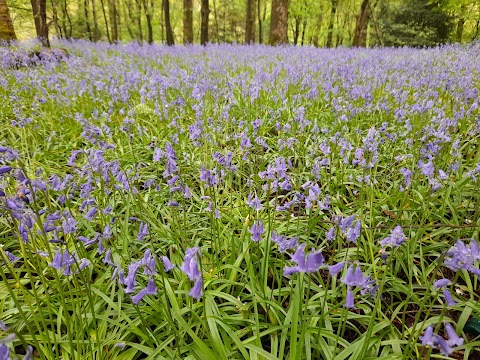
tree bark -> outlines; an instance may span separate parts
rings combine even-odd
[[[201,27],[200,42],[202,45],[206,45],[208,43],[209,39],[208,35],[209,23],[209,0],[201,0]]]
[[[183,3],[183,43],[186,44],[192,44],[193,42],[193,0],[184,0]]]
[[[100,0],[102,11],[105,23],[105,28],[108,42],[111,44],[112,42],[112,40],[110,36],[110,32],[107,15],[105,7],[104,0]]]
[[[86,0],[84,0],[83,4],[84,8],[85,19],[86,29],[87,34],[90,41],[93,41],[90,25],[89,20],[88,5],[88,1]],[[34,0],[32,0],[33,3]]]
[[[263,40],[263,30],[262,26],[261,7],[261,0],[258,0],[257,4],[258,20],[258,40],[259,44],[262,44]]]
[[[94,42],[100,40],[100,34],[98,24],[98,20],[97,16],[96,5],[95,0],[91,0],[92,7],[93,25],[94,25],[93,38]]]
[[[52,12],[53,24],[54,25],[56,34],[61,38],[64,38],[63,29],[60,27],[58,13],[57,4],[57,0],[50,0]]]
[[[153,9],[150,5],[154,6],[152,5],[154,4],[148,4],[147,0],[143,0],[143,4],[147,26],[147,40],[148,44],[153,44],[153,34],[152,17]]]
[[[330,17],[329,21],[327,38],[326,47],[332,47],[334,21],[337,9],[338,4],[338,0],[332,0],[331,3],[331,8]]]
[[[6,0],[0,0],[0,40],[9,41],[15,40],[17,39],[9,12],[9,9]]]
[[[288,43],[288,38],[287,34],[288,30],[288,0],[272,0],[271,19],[269,39],[270,44],[275,45]]]
[[[174,39],[170,18],[170,4],[169,0],[164,0],[164,13],[165,19],[166,37],[167,45],[171,46],[174,45]]]
[[[110,20],[112,38],[112,42],[117,42],[118,40],[118,25],[117,4],[117,0],[110,0],[108,8],[109,8]]]
[[[247,0],[246,18],[245,37],[245,43],[248,44],[253,43],[255,40],[255,9],[256,1],[254,0]]]
[[[37,37],[40,41],[44,47],[50,47],[48,36],[48,26],[46,20],[46,0],[31,0],[31,2],[36,31]]]
[[[367,33],[368,29],[368,25],[371,15],[371,8],[368,0],[363,0],[360,8],[359,13],[356,19],[356,23],[354,36],[353,41],[353,46],[360,47],[366,47]]]

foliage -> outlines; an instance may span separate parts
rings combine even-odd
[[[479,106],[480,44],[424,49],[336,49],[218,45],[180,47],[124,45],[75,41],[56,43],[67,50],[68,57],[35,57],[27,46],[0,50],[0,120],[4,125],[0,140],[0,350],[24,358],[59,359],[412,359],[448,356],[465,359],[478,356],[479,340],[463,332],[467,320],[480,316],[478,277],[480,209]]]

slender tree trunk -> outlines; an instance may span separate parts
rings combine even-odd
[[[258,20],[258,40],[259,44],[262,44],[263,42],[263,30],[262,26],[261,7],[261,0],[258,0],[257,4]]]
[[[184,0],[183,3],[183,40],[184,44],[192,44],[193,42],[193,0]]]
[[[143,39],[142,20],[141,21],[142,6],[140,0],[136,0],[137,7],[136,12],[136,18],[138,30],[139,39],[140,43],[143,43]]]
[[[215,31],[212,35],[212,33],[210,33],[210,37],[211,39],[215,39],[216,42],[220,42],[223,40],[221,39],[220,38],[220,31],[219,18],[217,10],[217,4],[216,0],[214,0],[212,1],[213,5],[213,10],[215,27]]]
[[[110,22],[111,27],[112,39],[113,43],[118,41],[118,25],[117,4],[117,0],[110,0],[109,4]]]
[[[107,15],[105,7],[104,0],[100,0],[102,11],[105,23],[105,28],[108,42],[111,44],[112,42],[110,35],[110,31],[108,21]]]
[[[131,39],[134,40],[138,40],[138,38],[136,34],[135,35],[131,26],[132,19],[131,10],[132,4],[130,0],[127,5],[127,3],[123,1],[123,7],[124,21]]]
[[[288,0],[272,0],[271,20],[270,27],[269,41],[271,45],[275,45],[288,43],[288,34],[287,36],[288,28]]]
[[[330,17],[329,21],[327,38],[326,47],[332,47],[333,35],[334,22],[338,4],[338,0],[332,0],[331,3],[331,8]]]
[[[246,18],[245,37],[245,43],[248,44],[253,43],[255,40],[255,15],[256,1],[254,0],[247,0]]]
[[[353,46],[360,47],[366,47],[367,34],[368,30],[368,25],[371,15],[371,8],[368,0],[363,0],[358,14],[356,19],[356,23],[354,36],[353,41]]]
[[[62,23],[64,31],[66,38],[71,39],[72,35],[73,28],[72,27],[72,22],[70,16],[68,12],[68,7],[67,0],[64,0],[62,4]],[[68,30],[67,27],[67,21],[68,23]]]
[[[207,44],[209,40],[209,36],[208,32],[209,28],[209,0],[201,0],[201,27],[200,42],[203,46]]]
[[[31,0],[31,2],[36,31],[37,37],[41,42],[44,47],[50,47],[48,36],[48,26],[46,20],[46,0]]]
[[[89,19],[88,4],[88,0],[84,0],[83,4],[84,8],[85,22],[87,35],[90,41],[93,41],[90,24]]]
[[[60,26],[59,22],[57,4],[57,0],[50,0],[52,12],[52,16],[53,24],[54,25],[56,34],[61,38],[64,38],[63,31],[63,30]]]
[[[314,33],[312,40],[314,47],[318,47],[319,45],[319,34],[322,27],[323,21],[323,7],[321,2],[319,5],[319,14],[317,18],[317,21],[315,22]]]
[[[167,45],[171,46],[174,45],[174,39],[170,18],[170,4],[169,0],[163,0],[164,4],[165,24]]]
[[[296,16],[294,20],[293,37],[293,41],[294,45],[297,45],[298,43],[298,39],[300,35],[301,18],[300,16]]]
[[[96,8],[96,4],[95,0],[91,0],[92,7],[93,25],[94,25],[93,36],[94,42],[100,40],[100,34],[98,24],[98,20]]]
[[[307,18],[305,17],[302,24],[302,28],[301,45],[303,46],[304,44],[305,36],[307,25]]]
[[[0,40],[9,41],[16,40],[17,38],[14,30],[13,23],[11,19],[8,6],[6,0],[0,0]]]
[[[143,0],[143,5],[147,27],[147,40],[148,44],[153,44],[153,32],[152,19],[153,7],[150,7],[150,4],[146,1],[148,0]]]

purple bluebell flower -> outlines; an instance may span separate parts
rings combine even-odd
[[[168,272],[174,268],[176,267],[171,263],[170,259],[166,256],[162,256],[162,258],[161,258],[164,265],[164,268],[165,272]]]
[[[359,237],[360,237],[361,229],[361,222],[357,220],[354,227],[350,227],[347,231],[346,237],[349,242],[356,243]]]
[[[388,246],[397,247],[401,246],[401,244],[407,240],[407,237],[404,235],[402,227],[398,225],[391,231],[390,236],[389,236],[380,241],[380,245],[383,246]]]
[[[265,232],[262,220],[256,220],[253,225],[249,231],[251,234],[252,235],[251,238],[254,242],[259,242],[261,239],[263,233]]]
[[[450,323],[446,322],[445,325],[445,329],[447,333],[449,340],[447,340],[447,344],[450,346],[459,346],[463,345],[464,341],[465,340],[457,335],[455,330]]]
[[[84,215],[84,218],[89,221],[93,220],[98,211],[99,210],[95,207],[91,207],[88,212]]]
[[[433,333],[433,328],[432,326],[428,326],[425,330],[424,335],[419,337],[421,341],[423,346],[426,346],[433,347],[435,343],[435,335],[437,335]]]
[[[180,268],[188,277],[192,281],[198,278],[201,278],[201,273],[199,267],[198,261],[198,257],[200,253],[200,250],[197,246],[192,248],[187,248],[186,251],[183,263]]]
[[[348,309],[355,309],[354,302],[354,294],[352,289],[351,291],[350,287],[347,291],[346,300],[344,306]]]
[[[299,245],[295,253],[291,256],[291,260],[297,263],[297,266],[288,267],[284,268],[284,275],[288,276],[298,272],[308,273],[317,272],[324,263],[324,258],[320,250],[312,252],[306,256],[305,251],[305,244],[301,244],[303,245]]]
[[[476,262],[480,260],[480,250],[477,242],[472,238],[469,247],[461,240],[457,240],[456,244],[447,251],[446,257],[444,261],[445,266],[455,272],[459,270],[466,270],[480,277],[480,270],[475,266]]]
[[[4,165],[6,166],[1,166],[0,169],[0,175],[10,172],[12,169],[12,167],[10,166]]]
[[[139,226],[139,232],[137,238],[138,241],[142,241],[149,233],[148,226],[148,224],[142,222]]]
[[[339,262],[339,263],[332,265],[328,267],[328,270],[331,276],[336,276],[339,272],[343,270],[345,263],[343,262]]]
[[[203,281],[202,277],[200,277],[196,279],[196,280],[193,287],[191,289],[189,293],[190,296],[198,300],[203,294]]]
[[[457,305],[457,303],[453,298],[451,293],[448,289],[444,289],[443,292],[443,293],[447,306],[452,307]]]
[[[326,239],[329,241],[333,241],[335,238],[335,226],[332,226],[328,231],[326,234]]]
[[[434,165],[432,161],[425,163],[424,162],[420,160],[418,163],[418,166],[422,174],[428,177],[432,177],[434,175],[435,169]]]
[[[9,347],[7,347],[4,343],[0,342],[0,360],[10,360],[10,351]]]
[[[436,289],[443,288],[451,284],[452,284],[450,280],[443,278],[444,279],[440,279],[434,282],[433,285]]]
[[[256,194],[252,194],[251,192],[248,196],[247,204],[253,209],[257,211],[259,211],[263,208],[262,207],[261,203]]]
[[[352,215],[342,220],[340,225],[343,233],[346,233],[347,229],[348,228],[352,225],[355,219],[355,215]]]

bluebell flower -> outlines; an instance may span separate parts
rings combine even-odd
[[[149,233],[148,226],[148,224],[142,222],[139,226],[139,230],[138,237],[137,236],[138,241],[142,241]]]
[[[475,266],[476,262],[480,260],[480,250],[478,245],[476,241],[472,239],[469,246],[465,245],[464,241],[457,240],[456,244],[448,250],[444,262],[445,266],[455,272],[459,270],[466,270],[480,277],[480,270]]]
[[[450,280],[443,278],[444,279],[440,279],[434,282],[433,285],[436,289],[443,288],[451,284],[452,284]]]
[[[332,241],[335,239],[335,226],[332,226],[328,231],[326,234],[326,239],[331,242]]]
[[[247,204],[253,209],[257,211],[259,211],[263,208],[262,207],[261,203],[256,194],[252,194],[251,192],[248,196]]]
[[[191,289],[189,293],[190,296],[198,300],[203,294],[203,281],[202,277],[200,277],[196,279],[196,280],[193,287]]]
[[[347,291],[346,300],[344,306],[349,309],[355,309],[354,302],[354,294],[352,289],[351,291],[350,287]]]
[[[380,241],[380,245],[383,246],[388,246],[397,247],[401,246],[402,243],[407,240],[406,236],[404,235],[402,227],[398,225],[391,231],[390,236],[389,236]]]
[[[339,263],[332,265],[328,267],[328,270],[331,276],[336,276],[339,272],[343,270],[345,263],[343,262],[339,262]]]
[[[259,242],[261,239],[262,235],[265,231],[264,229],[263,222],[260,220],[256,220],[249,231],[252,236],[251,235],[251,239],[255,242]]]
[[[162,256],[162,258],[161,258],[164,265],[164,268],[165,272],[169,272],[171,270],[175,267],[171,262],[169,258],[166,256]]]
[[[306,256],[305,251],[306,244],[301,244],[303,245],[299,245],[295,253],[291,256],[291,260],[298,265],[284,268],[284,275],[288,276],[293,274],[302,272],[307,273],[317,272],[324,263],[324,258],[320,250],[312,252]]]
[[[0,342],[0,360],[10,360],[10,351],[9,347],[7,347],[4,343]]]
[[[443,292],[444,297],[448,307],[456,306],[457,304],[453,298],[451,293],[448,289],[444,289]]]

